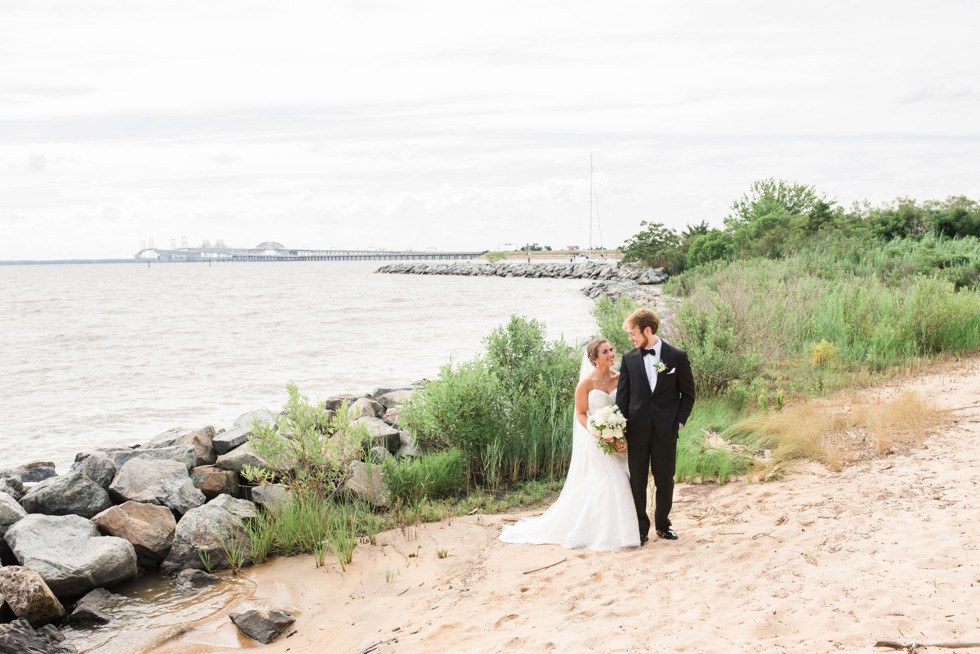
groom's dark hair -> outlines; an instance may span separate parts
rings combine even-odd
[[[653,334],[656,334],[659,328],[660,320],[656,313],[648,308],[641,308],[636,310],[627,317],[623,326],[630,326],[638,328],[642,333],[649,326]]]

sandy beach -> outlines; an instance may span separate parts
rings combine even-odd
[[[672,519],[681,539],[673,542],[653,540],[642,548],[608,553],[565,550],[557,546],[506,545],[496,540],[503,523],[541,512],[544,506],[516,515],[477,515],[380,534],[377,545],[360,544],[344,573],[335,562],[318,569],[310,556],[282,559],[243,572],[255,590],[234,605],[232,612],[262,606],[287,608],[298,618],[288,634],[266,647],[242,637],[224,612],[151,651],[184,654],[252,649],[262,652],[545,652],[886,652],[873,646],[880,640],[925,644],[980,641],[980,377],[980,359],[973,358],[891,386],[865,392],[887,395],[911,388],[949,412],[949,420],[922,444],[903,452],[856,463],[837,473],[809,463],[779,482],[677,485]]]

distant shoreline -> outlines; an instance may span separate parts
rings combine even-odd
[[[51,260],[8,260],[0,261],[0,266],[29,265],[45,265],[68,264],[104,264],[108,263],[112,264],[121,263],[141,263],[143,262],[130,258],[125,259],[73,259]]]

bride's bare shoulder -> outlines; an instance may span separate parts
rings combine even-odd
[[[596,388],[595,381],[591,376],[583,378],[579,381],[576,388],[576,392],[583,390],[590,391]]]

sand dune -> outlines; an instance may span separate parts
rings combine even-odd
[[[640,549],[608,553],[569,551],[556,546],[505,545],[497,540],[501,524],[544,509],[514,515],[478,515],[382,534],[377,546],[360,545],[345,573],[335,564],[316,569],[310,556],[280,560],[245,572],[257,589],[233,610],[265,605],[290,607],[298,617],[291,636],[264,647],[242,638],[225,615],[196,627],[158,652],[219,652],[248,647],[263,652],[645,652],[875,652],[876,640],[922,643],[980,641],[980,363],[977,359],[903,383],[952,411],[953,422],[907,453],[861,462],[834,474],[813,464],[780,482],[678,485],[672,516],[680,541],[652,541]]]

